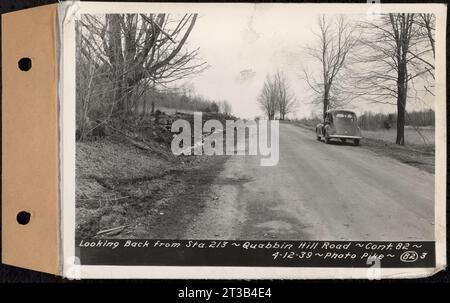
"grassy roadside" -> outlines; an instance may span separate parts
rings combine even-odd
[[[375,139],[373,133],[369,139],[369,137],[365,137],[363,132],[363,137],[360,147],[371,151],[383,156],[387,156],[395,159],[401,162],[418,168],[424,171],[434,174],[435,170],[435,149],[434,144],[419,144],[415,143],[402,146],[396,144],[382,139]],[[315,130],[315,126],[310,125],[299,122],[291,122],[292,124],[314,132]]]

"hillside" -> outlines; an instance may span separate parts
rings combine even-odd
[[[182,118],[192,122],[194,117],[189,114],[160,114],[156,116],[146,116],[145,118],[116,120],[106,123],[101,136],[92,136],[76,143],[76,213],[77,219],[76,233],[79,238],[106,237],[127,237],[148,233],[154,221],[165,217],[167,212],[176,208],[177,204],[190,200],[185,198],[191,196],[207,195],[206,189],[227,157],[187,156],[173,156],[170,146],[173,135],[169,129],[172,121]],[[224,120],[224,116],[210,113],[202,118],[207,119],[213,118]]]

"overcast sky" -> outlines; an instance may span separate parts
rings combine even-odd
[[[256,5],[243,7],[230,11],[222,10],[200,15],[195,27],[190,37],[188,46],[189,50],[200,46],[199,54],[210,66],[206,71],[189,80],[195,88],[196,93],[214,100],[227,100],[231,103],[234,114],[240,117],[252,118],[262,113],[256,101],[267,73],[273,73],[280,70],[285,73],[300,104],[295,116],[299,118],[310,116],[315,107],[309,103],[308,96],[311,95],[300,76],[302,64],[314,69],[312,61],[304,55],[303,47],[314,42],[314,36],[311,30],[317,30],[317,14],[303,14],[298,10],[274,10],[269,7]],[[368,109],[367,104],[363,105],[354,104],[354,109],[358,112],[369,109],[373,111],[394,112],[396,107],[388,106],[372,105]],[[429,107],[421,104],[417,108]]]

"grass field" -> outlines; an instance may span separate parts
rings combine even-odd
[[[434,128],[422,128],[416,129],[409,127],[405,127],[405,145],[433,145],[435,142],[435,132]],[[372,139],[381,140],[394,143],[396,138],[396,129],[392,129],[388,130],[378,130],[376,131],[362,130],[362,134],[364,138],[368,138]]]

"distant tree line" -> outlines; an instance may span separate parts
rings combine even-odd
[[[147,90],[137,101],[136,114],[144,115],[153,113],[157,108],[164,107],[172,109],[176,111],[181,111],[185,110],[190,111],[196,111],[227,114],[226,115],[232,114],[231,113],[232,108],[230,103],[226,100],[212,100],[199,95],[195,95],[191,93],[187,93],[182,90],[156,90]]]
[[[368,111],[358,116],[358,125],[361,129],[366,130],[383,130],[396,129],[397,117],[396,113],[375,113]],[[430,109],[427,110],[415,111],[406,113],[406,119],[405,126],[422,127],[435,127],[435,112]],[[307,117],[300,119],[293,120],[303,124],[310,127],[315,127],[318,123],[322,122],[322,118],[316,115],[312,115],[309,117]]]
[[[366,112],[359,116],[358,121],[358,125],[364,130],[368,130],[391,129],[391,128],[395,129],[397,124],[397,115],[394,113],[385,114],[381,113]],[[415,111],[406,113],[405,125],[408,126],[420,127],[429,126],[435,126],[435,112],[431,109],[429,110]]]

